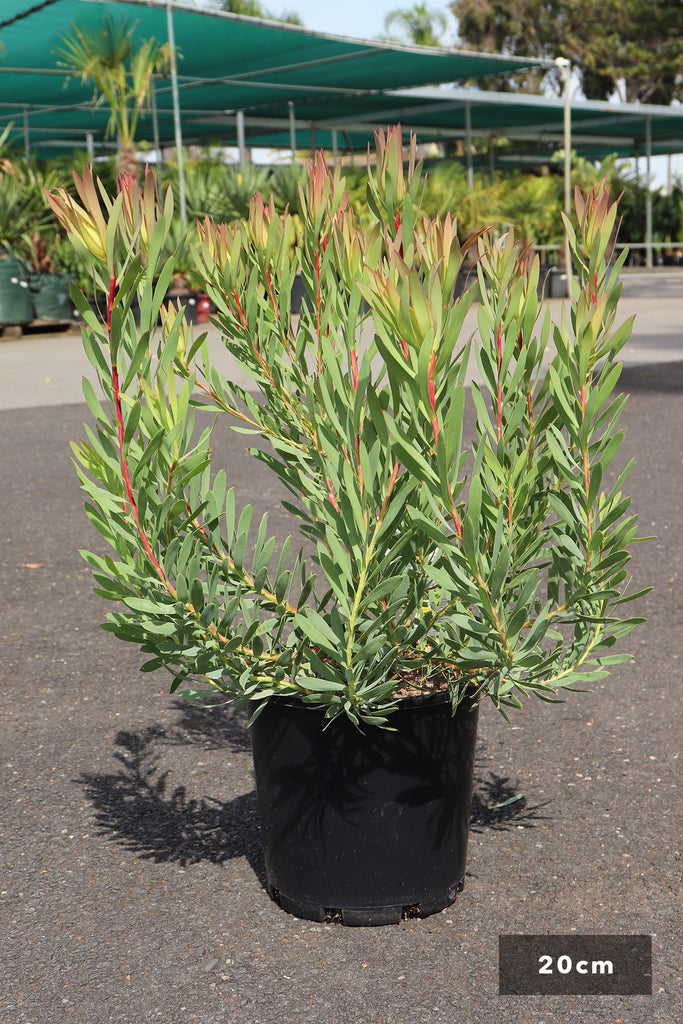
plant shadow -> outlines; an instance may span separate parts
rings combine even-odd
[[[184,866],[205,861],[219,865],[233,858],[246,857],[262,885],[266,887],[265,866],[261,847],[259,819],[255,790],[225,802],[212,797],[188,797],[186,787],[182,785],[171,788],[168,783],[170,771],[161,767],[169,747],[193,745],[206,750],[224,750],[229,753],[243,753],[250,748],[245,716],[228,707],[208,708],[177,701],[173,705],[180,713],[180,720],[171,728],[155,724],[138,732],[122,730],[116,734],[114,757],[120,767],[110,774],[81,774],[78,781],[95,810],[95,821],[100,832],[140,857],[157,863],[176,862]]]
[[[628,366],[624,368],[617,384],[617,391],[630,393],[636,392],[673,393],[683,393],[683,361],[677,360],[667,362]]]
[[[472,800],[470,819],[470,830],[475,833],[481,833],[486,830],[505,831],[514,827],[535,828],[537,822],[550,820],[550,815],[540,814],[541,809],[545,804],[530,805],[524,793],[520,792],[518,784],[513,784],[509,777],[499,776],[490,771],[487,778],[482,778],[475,763],[475,784]]]
[[[229,706],[209,707],[177,700],[173,705],[180,719],[171,727],[154,724],[141,731],[120,730],[116,735],[114,757],[118,764],[117,770],[107,774],[82,774],[77,780],[94,808],[98,831],[141,858],[159,863],[175,862],[185,866],[205,861],[219,866],[234,858],[245,857],[264,888],[268,888],[261,842],[259,813],[254,789],[227,802],[211,797],[188,797],[185,785],[169,787],[170,770],[162,766],[170,748],[190,745],[205,750],[223,750],[230,754],[244,754],[251,750],[246,715]],[[528,828],[545,819],[509,779],[491,773],[484,779],[475,767],[475,782],[470,822],[471,831],[503,830],[521,825]]]

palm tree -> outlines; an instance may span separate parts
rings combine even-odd
[[[89,31],[72,24],[74,35],[61,37],[65,47],[57,51],[57,55],[67,67],[80,74],[83,81],[89,80],[93,82],[98,103],[107,102],[111,112],[107,128],[108,135],[119,135],[118,169],[137,177],[138,167],[134,141],[140,115],[148,107],[154,72],[166,70],[170,62],[170,49],[168,44],[160,45],[152,38],[143,42],[136,48],[134,38],[137,22],[132,23],[122,18],[117,23],[110,15],[105,15],[99,28]]]
[[[448,20],[446,15],[443,11],[430,9],[426,3],[416,3],[412,7],[396,9],[388,13],[385,19],[385,29],[389,37],[393,39],[392,32],[394,27],[398,28],[400,35],[415,45],[437,47],[441,46],[440,39],[448,26]]]

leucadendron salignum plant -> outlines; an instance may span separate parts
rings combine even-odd
[[[173,267],[162,255],[172,220],[171,195],[160,205],[150,173],[142,188],[123,175],[115,199],[98,192],[88,169],[78,182],[83,208],[58,189],[49,201],[100,283],[107,306],[106,322],[100,322],[77,292],[73,298],[84,318],[83,341],[104,398],[87,382],[84,392],[95,422],[74,449],[90,519],[114,550],[111,556],[83,555],[93,568],[97,593],[119,604],[104,626],[150,655],[142,670],[169,669],[173,690],[194,696],[221,693],[258,708],[273,694],[294,694],[332,718],[344,714],[356,723],[385,725],[401,694],[448,687],[455,707],[467,692],[489,697],[503,713],[529,693],[551,701],[576,684],[595,680],[629,656],[614,645],[639,620],[623,617],[629,552],[637,527],[622,489],[629,467],[606,484],[623,436],[616,426],[626,397],[615,390],[630,321],[615,329],[621,258],[611,268],[606,261],[617,210],[604,186],[575,202],[579,229],[568,228],[576,271],[571,300],[554,326],[537,298],[539,262],[509,234],[495,241],[488,233],[460,242],[451,216],[429,220],[419,214],[420,179],[413,142],[404,167],[400,128],[379,135],[367,195],[372,224],[364,228],[349,204],[344,178],[317,154],[300,185],[301,227],[254,195],[248,221],[195,226],[193,247],[197,276],[214,303],[222,342],[252,383],[246,391],[213,368],[205,336],[194,338],[181,309],[163,306]],[[195,410],[228,414],[235,428],[264,441],[252,454],[270,468],[292,495],[287,505],[313,553],[310,557],[269,535],[266,516],[253,525],[251,505],[237,509],[230,471],[211,450],[211,427],[199,431]],[[467,250],[478,271],[474,286],[454,300],[456,280]],[[471,387],[474,415],[466,419],[466,370],[470,357],[479,370]],[[299,315],[292,312],[291,292],[298,273],[307,293]],[[463,343],[463,319],[478,302],[478,331]],[[138,297],[139,328],[130,306]]]

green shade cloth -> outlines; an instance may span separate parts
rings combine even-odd
[[[484,75],[513,71],[538,64],[532,60],[331,37],[292,26],[173,4],[173,24],[177,51],[180,106],[184,141],[220,140],[230,144],[236,139],[235,111],[240,110],[277,119],[288,134],[289,101],[295,102],[298,123],[344,115],[349,99],[369,103],[378,91],[452,81],[462,82]],[[136,21],[139,40],[153,37],[160,43],[167,42],[167,13],[165,3],[86,0],[3,0],[0,17],[0,128],[13,121],[13,139],[23,145],[25,119],[32,150],[49,145],[63,149],[84,145],[86,133],[92,133],[97,144],[102,142],[108,114],[106,107],[94,107],[92,86],[60,70],[55,52],[74,23],[83,29],[94,29],[105,14]],[[155,85],[161,143],[174,142],[171,80],[162,78]],[[152,118],[148,115],[141,121],[137,139],[153,140]]]
[[[172,6],[178,61],[179,102],[184,143],[237,145],[237,111],[243,111],[245,145],[275,149],[290,148],[290,103],[294,104],[297,146],[364,150],[377,127],[397,123],[417,131],[419,142],[466,137],[468,115],[473,139],[506,137],[514,152],[496,154],[496,162],[543,159],[563,146],[563,100],[553,97],[479,91],[466,85],[483,76],[548,66],[550,62],[327,36],[289,25],[189,7],[180,2]],[[11,124],[11,142],[41,156],[85,147],[88,133],[97,152],[116,143],[104,139],[108,109],[94,104],[92,87],[60,69],[55,52],[74,24],[93,29],[105,14],[136,21],[138,38],[167,42],[167,13],[165,1],[137,0],[4,0],[0,6],[0,130]],[[683,107],[577,101],[571,104],[572,147],[584,156],[598,160],[613,151],[624,157],[646,153],[649,127],[652,155],[683,152]],[[170,78],[158,78],[155,88],[161,146],[174,145],[173,99]],[[150,143],[154,140],[153,119],[148,112],[139,123],[137,140]]]

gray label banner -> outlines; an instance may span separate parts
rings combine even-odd
[[[500,935],[499,940],[499,994],[504,995],[652,995],[652,940],[650,935],[572,935]]]

